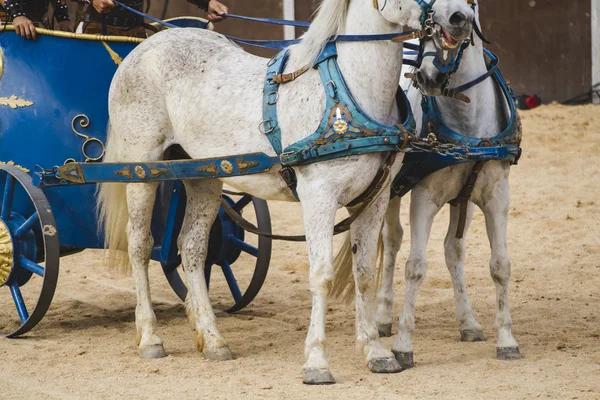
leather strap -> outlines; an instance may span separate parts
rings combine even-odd
[[[381,192],[385,185],[385,183],[390,175],[390,169],[394,162],[397,153],[390,153],[382,167],[376,175],[374,179],[367,189],[359,198],[362,202],[359,209],[347,218],[334,226],[334,235],[340,234],[349,230],[352,224],[368,207]],[[274,240],[278,240],[300,242],[306,241],[306,235],[295,235],[291,236],[285,235],[279,235],[260,231],[256,226],[232,209],[230,205],[223,198],[221,202],[223,208],[231,219],[239,226],[245,230],[260,236],[269,238]],[[353,206],[356,200],[348,204],[348,206]]]
[[[307,65],[293,72],[285,74],[279,74],[273,77],[272,81],[278,84],[283,84],[288,83],[293,81],[306,72],[310,69],[310,65]]]
[[[479,173],[482,169],[486,161],[477,161],[465,185],[459,194],[458,197],[450,202],[451,205],[459,207],[459,216],[456,234],[456,239],[462,239],[464,236],[464,232],[466,224],[467,209],[468,203],[474,188]]]

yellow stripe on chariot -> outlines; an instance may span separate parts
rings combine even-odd
[[[127,36],[104,35],[98,34],[91,34],[68,32],[53,30],[42,28],[35,28],[38,34],[71,39],[94,41],[110,42],[133,43],[141,43],[144,39],[142,38]],[[176,17],[164,20],[167,22],[180,19],[190,19],[199,20],[205,23],[208,23],[207,30],[213,30],[214,28],[213,24],[203,18],[187,16],[184,17]],[[13,24],[9,24],[4,27],[5,28],[0,30],[0,34],[4,31],[15,31]],[[156,23],[149,24],[158,28],[160,25]]]

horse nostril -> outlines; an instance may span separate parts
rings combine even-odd
[[[441,85],[445,82],[446,78],[445,74],[439,73],[435,78],[434,80],[436,84]]]
[[[449,21],[451,24],[461,28],[465,25],[468,20],[468,16],[463,13],[459,11],[457,12],[456,12],[451,16]]]
[[[419,71],[418,70],[416,75],[417,79],[417,83],[420,85],[423,85],[425,82],[425,80],[421,72]]]

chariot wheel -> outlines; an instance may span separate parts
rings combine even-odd
[[[14,309],[7,308],[2,312],[0,322],[0,335],[8,337],[16,337],[29,331],[41,321],[51,304],[57,283],[59,268],[59,239],[55,221],[50,205],[43,192],[32,184],[31,177],[18,167],[0,163],[0,288],[5,287],[11,296]],[[27,302],[36,302],[32,309],[28,309]]]
[[[258,237],[257,247],[245,241],[246,232],[233,221],[221,206],[217,217],[211,229],[207,259],[205,267],[205,277],[209,290],[211,285],[211,277],[214,282],[217,274],[223,277],[231,294],[232,300],[225,311],[229,313],[238,311],[250,304],[260,291],[267,275],[271,256],[272,242],[270,238]],[[235,201],[231,196],[224,195],[223,197],[234,210],[241,214],[248,206],[252,205],[256,217],[255,224],[262,232],[271,233],[271,222],[267,202],[246,194],[229,192],[224,192],[236,197]],[[187,288],[180,275],[178,265],[170,267],[163,263],[163,270],[170,285],[181,300],[185,301],[187,294]],[[251,276],[245,279],[246,283],[242,284],[236,275],[243,272],[234,264],[243,252],[255,259],[254,264],[254,270]]]

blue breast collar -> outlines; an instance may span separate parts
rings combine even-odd
[[[326,109],[317,131],[306,138],[283,149],[281,142],[281,131],[277,121],[277,104],[279,84],[273,81],[273,77],[282,73],[289,55],[287,50],[282,51],[269,62],[264,88],[263,101],[263,120],[260,128],[266,135],[280,159],[283,166],[299,166],[354,155],[381,152],[397,152],[405,147],[409,138],[415,131],[415,123],[408,100],[402,90],[398,91],[397,96],[402,123],[392,126],[383,125],[372,119],[362,110],[353,97],[343,78],[337,62],[337,49],[335,43],[331,42],[325,48],[312,67],[318,69],[326,95]]]
[[[500,88],[509,106],[510,118],[507,127],[500,133],[490,138],[475,138],[463,135],[453,130],[443,122],[435,97],[424,96],[422,100],[423,116],[423,122],[421,130],[421,138],[426,138],[430,133],[434,133],[439,143],[449,143],[468,148],[482,148],[476,159],[483,159],[506,160],[516,164],[520,155],[521,129],[520,120],[516,111],[514,95],[500,71],[497,68],[491,77]],[[492,61],[487,69],[493,68],[497,62],[497,57],[485,49],[485,53]]]
[[[443,145],[453,145],[454,149],[450,151],[428,151],[417,148],[413,148],[411,152],[406,153],[401,170],[394,179],[392,187],[392,195],[403,196],[429,175],[442,169],[462,163],[492,160],[508,161],[512,164],[516,164],[520,158],[521,126],[520,120],[516,111],[514,94],[497,67],[498,60],[496,56],[484,48],[485,55],[492,60],[488,66],[489,71],[494,71],[491,76],[494,81],[501,89],[509,105],[510,117],[507,127],[503,131],[491,138],[480,139],[463,135],[451,129],[443,121],[434,97],[423,97],[422,101],[423,115],[423,121],[420,139],[429,141],[434,140]],[[482,82],[478,78],[477,83]]]

